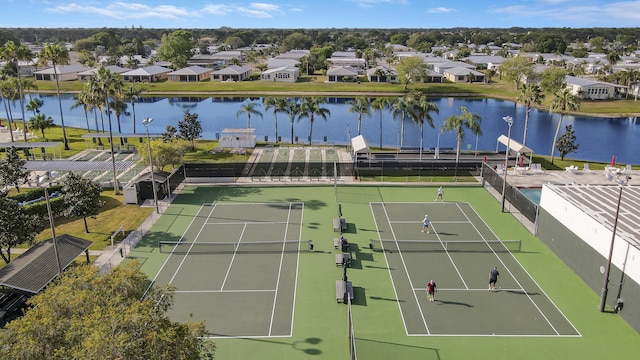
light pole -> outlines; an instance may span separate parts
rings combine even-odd
[[[607,297],[608,293],[608,286],[613,253],[616,233],[617,229],[620,208],[623,188],[623,186],[620,186],[617,204],[615,217],[613,226],[612,235],[606,268],[605,269],[603,286],[601,294],[601,299],[599,308],[600,312],[604,312]],[[632,178],[627,175],[625,184]]]
[[[504,212],[505,204],[505,195],[506,191],[507,177],[508,157],[510,149],[510,139],[511,129],[513,122],[513,118],[510,116],[504,116],[503,119],[508,125],[508,138],[507,147],[505,153],[504,177],[502,192],[501,207],[501,212]]]
[[[62,273],[62,267],[61,265],[57,247],[57,240],[55,231],[55,227],[53,217],[49,196],[48,190],[48,186],[44,186],[45,198],[49,220],[52,236],[54,252],[59,273]],[[43,185],[44,181],[49,181],[49,183],[58,176],[58,172],[54,171],[47,171],[45,175],[40,175],[37,179],[39,185]]]
[[[434,159],[439,159],[440,157],[440,151],[439,147],[440,143],[440,136],[442,132],[442,130],[439,130],[437,136],[437,141],[435,150],[434,155]]]
[[[157,214],[161,213],[159,211],[155,179],[154,175],[153,162],[152,153],[150,143],[149,131],[148,128],[154,118],[146,117],[142,122],[146,129],[147,142],[151,173],[152,187],[154,199],[154,206]]]

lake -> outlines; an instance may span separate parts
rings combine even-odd
[[[243,128],[247,126],[247,114],[235,115],[243,102],[256,101],[261,105],[257,109],[263,113],[263,118],[252,114],[251,124],[259,141],[275,141],[275,121],[272,111],[265,111],[260,97],[143,97],[135,106],[137,132],[144,133],[143,118],[151,116],[154,120],[149,129],[150,133],[162,133],[168,124],[176,127],[185,110],[198,114],[203,128],[202,138],[214,139],[226,128]],[[424,149],[436,147],[438,140],[438,129],[448,116],[460,114],[459,107],[463,106],[482,116],[482,135],[478,137],[466,131],[462,149],[496,150],[498,136],[508,133],[508,125],[501,119],[505,116],[513,116],[512,139],[522,143],[526,108],[511,101],[492,99],[440,97],[430,99],[440,110],[439,114],[432,114],[435,128],[424,125]],[[635,118],[609,118],[574,116],[566,115],[563,120],[562,135],[565,125],[573,125],[580,149],[567,157],[589,161],[609,162],[614,154],[619,163],[639,164],[640,144],[640,126]],[[327,120],[316,118],[313,128],[312,142],[322,144],[326,142],[345,145],[349,138],[357,135],[357,114],[348,112],[348,98],[329,97],[325,106],[331,113]],[[400,143],[401,120],[393,118],[389,111],[383,111],[381,125],[379,112],[372,112],[370,117],[362,116],[362,134],[370,146],[380,146],[381,132],[383,147],[397,148]],[[550,155],[553,136],[560,116],[543,110],[531,109],[526,145],[539,154]],[[83,108],[72,109],[73,102],[72,95],[62,95],[65,126],[87,128]],[[56,124],[60,125],[58,102],[55,94],[35,94],[45,103],[40,112],[52,117]],[[420,128],[411,120],[406,119],[405,124],[404,147],[420,147]],[[278,134],[284,143],[291,143],[291,124],[287,114],[278,114]],[[309,129],[309,118],[294,122],[294,135],[302,143],[308,143]],[[454,132],[440,134],[440,147],[455,147],[457,142]],[[132,113],[121,116],[122,133],[133,132]],[[19,102],[15,101],[11,105],[14,118],[20,118]],[[89,114],[90,128],[95,131],[94,116]],[[112,115],[113,129],[117,131],[116,117]],[[0,111],[0,117],[7,117],[3,107]],[[30,118],[33,114],[25,111],[25,117]],[[109,129],[105,115],[105,129]],[[502,144],[499,149],[505,150]]]

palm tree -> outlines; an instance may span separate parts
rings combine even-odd
[[[525,146],[526,144],[526,140],[528,125],[530,111],[533,105],[540,105],[545,96],[540,88],[537,84],[527,84],[523,84],[521,89],[520,94],[515,101],[523,103],[526,107],[525,119],[523,140],[522,145]]]
[[[404,145],[404,129],[405,131],[404,121],[407,114],[408,107],[411,101],[411,95],[407,95],[407,96],[394,99],[391,103],[391,111],[394,119],[401,118],[401,134],[400,143],[399,147],[402,148]]]
[[[11,142],[15,141],[14,137],[13,128],[14,124],[13,115],[11,109],[11,102],[17,98],[18,94],[16,91],[16,78],[5,78],[0,83],[0,92],[7,117],[9,132],[10,134]]]
[[[56,89],[59,105],[60,115],[63,137],[64,149],[69,151],[69,143],[67,138],[60,95],[60,89],[58,71],[58,66],[68,64],[69,60],[69,54],[66,48],[58,44],[50,44],[48,43],[38,55],[39,61],[42,64],[46,64],[50,62],[54,70],[54,74],[56,85]]]
[[[286,107],[285,107],[288,115],[289,115],[291,126],[291,144],[294,144],[294,122],[296,118],[300,111],[300,105],[297,100],[298,99],[292,98],[288,98],[286,103]]]
[[[89,80],[89,88],[91,97],[96,99],[101,105],[101,110],[106,110],[108,118],[110,147],[111,154],[114,192],[117,196],[120,193],[117,178],[117,174],[115,166],[115,159],[113,139],[113,134],[111,118],[111,113],[109,110],[109,100],[111,96],[116,97],[122,92],[123,83],[119,75],[120,74],[113,74],[102,66],[98,70]]]
[[[128,84],[123,91],[123,97],[125,101],[129,101],[131,105],[132,109],[132,113],[133,133],[136,134],[136,123],[135,104],[139,99],[144,89],[134,84]]]
[[[423,129],[424,125],[424,121],[426,120],[430,127],[434,128],[433,119],[430,112],[439,113],[439,109],[435,103],[429,102],[427,97],[423,95],[419,95],[418,97],[412,97],[413,102],[409,104],[408,113],[420,127],[420,158],[422,154],[424,133]]]
[[[121,127],[121,123],[120,119],[123,114],[128,114],[126,111],[127,106],[126,102],[122,99],[121,94],[116,95],[109,103],[109,109],[115,113],[117,121],[118,133],[122,133]],[[123,145],[124,143],[124,138],[120,136],[120,144]]]
[[[22,118],[23,125],[23,129],[26,129],[26,119],[24,111],[23,86],[19,64],[20,61],[29,61],[33,59],[33,54],[26,46],[22,45],[16,46],[13,41],[7,41],[4,46],[0,50],[0,58],[7,61],[15,64],[18,83],[19,98]],[[27,132],[23,130],[24,140],[27,143]]]
[[[556,143],[564,115],[565,112],[570,111],[577,111],[580,106],[580,99],[576,96],[572,94],[570,89],[566,88],[562,90],[557,92],[556,92],[550,106],[550,112],[560,112],[560,119],[559,119],[554,137],[551,152],[551,165],[554,161]]]
[[[287,113],[287,99],[283,97],[267,97],[263,99],[265,110],[269,110],[273,107],[273,113],[275,121],[275,134],[276,142],[279,142],[278,137],[278,124],[277,113]]]
[[[373,109],[378,111],[379,112],[380,120],[379,125],[380,123],[380,148],[384,147],[383,146],[383,137],[382,116],[382,111],[388,107],[389,105],[389,98],[385,97],[377,97],[372,101],[371,105]]]
[[[303,118],[308,117],[310,120],[309,145],[310,143],[311,145],[312,137],[313,126],[316,114],[326,121],[328,114],[330,117],[330,109],[321,106],[325,101],[324,99],[316,97],[304,97],[301,99],[300,110],[298,116],[298,121]]]
[[[457,138],[456,155],[456,164],[459,160],[462,142],[464,139],[464,129],[466,128],[470,129],[473,134],[478,135],[482,135],[481,126],[481,116],[475,113],[469,112],[465,106],[460,106],[461,115],[452,115],[446,118],[440,129],[441,132],[448,131],[456,131]]]
[[[42,100],[38,98],[33,98],[28,102],[26,106],[26,110],[31,111],[33,112],[34,116],[41,111],[39,110],[43,105],[44,104]]]
[[[257,110],[257,108],[260,104],[256,102],[249,102],[240,106],[240,107],[236,114],[236,118],[245,113],[247,114],[247,118],[248,120],[247,124],[247,128],[250,128],[250,123],[252,113],[254,115],[261,116],[259,117],[263,118],[263,115],[261,111]]]
[[[46,142],[46,139],[44,131],[48,128],[54,127],[55,125],[51,117],[48,117],[44,114],[38,114],[34,115],[30,120],[29,125],[32,130],[40,130],[43,138]]]
[[[92,106],[91,104],[87,102],[86,94],[82,92],[79,93],[73,96],[74,103],[72,104],[70,108],[72,109],[76,109],[77,108],[82,107],[84,112],[86,123],[87,128],[87,132],[91,133],[88,116],[88,112],[91,110]]]
[[[358,135],[362,134],[361,133],[361,125],[362,115],[370,116],[371,108],[371,100],[366,97],[360,96],[349,102],[350,107],[349,107],[348,111],[352,113],[358,113]]]

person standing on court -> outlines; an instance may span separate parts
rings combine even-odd
[[[491,291],[495,290],[495,287],[497,282],[499,278],[499,272],[497,268],[498,267],[493,267],[489,274],[489,289],[487,290]]]
[[[433,201],[438,201],[439,199],[442,203],[443,201],[443,195],[444,191],[443,186],[440,186],[437,192],[437,196],[435,200]]]
[[[422,223],[422,230],[423,234],[425,231],[425,229],[428,234],[429,232],[429,227],[430,221],[427,214],[425,216]]]
[[[435,301],[435,295],[437,291],[437,287],[435,282],[432,280],[430,280],[427,285],[427,291],[428,295],[427,296],[429,301]]]

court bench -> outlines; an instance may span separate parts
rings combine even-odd
[[[345,263],[349,268],[351,263],[351,258],[350,254],[346,253],[338,253],[340,254],[335,254],[335,258],[336,266],[340,266],[342,267]]]
[[[347,229],[347,224],[345,219],[341,217],[336,217],[338,218],[333,218],[333,228],[334,232],[343,231]]]
[[[341,280],[336,280],[336,300],[339,304],[339,302],[344,302],[345,299],[347,294],[350,300],[354,300],[354,295],[352,281],[348,280],[346,283],[346,289],[345,286],[345,281]]]
[[[333,242],[335,250],[336,249],[340,249],[343,251],[349,251],[349,244],[346,238],[340,237],[335,237],[337,238],[333,238]],[[344,238],[344,243],[343,241]]]

